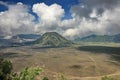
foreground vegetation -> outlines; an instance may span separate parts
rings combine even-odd
[[[103,78],[102,76],[102,80],[116,80],[111,77],[105,76],[104,76]]]
[[[26,67],[24,70],[18,73],[12,72],[12,63],[10,61],[2,59],[1,57],[0,60],[0,80],[35,80],[35,77],[40,74],[43,70],[40,68],[39,67],[31,68]],[[42,79],[45,80],[45,78]]]
[[[33,67],[29,68],[27,67],[20,72],[17,73],[13,72],[12,73],[13,66],[12,68],[12,63],[9,61],[2,58],[0,58],[0,80],[35,80],[36,76],[43,72],[43,69],[42,69],[38,67],[31,68]],[[57,79],[58,80],[69,80],[63,75],[59,75]],[[104,78],[103,76],[101,80],[116,80],[110,77],[106,76]],[[50,80],[46,77],[41,78],[43,79],[39,79],[42,80]]]

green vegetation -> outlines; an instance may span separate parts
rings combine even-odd
[[[10,61],[6,60],[5,60],[2,58],[0,58],[0,80],[35,80],[35,77],[40,74],[43,70],[42,69],[38,67],[34,68],[29,68],[27,66],[24,70],[19,73],[12,72],[12,63]],[[48,79],[44,79],[42,80],[46,80]]]
[[[18,73],[12,72],[12,63],[10,61],[6,60],[5,60],[2,58],[0,58],[0,80],[35,80],[36,76],[40,74],[40,73],[44,70],[38,67],[34,67],[33,69],[33,67],[29,68],[27,67],[20,72]],[[64,75],[58,75],[58,80],[67,80]],[[49,80],[48,77],[43,77],[42,80]]]
[[[116,80],[112,78],[107,76],[105,76],[101,78],[103,79],[101,80]]]
[[[48,46],[55,47],[59,47],[64,46],[62,47],[67,46],[71,46],[69,45],[74,44],[72,42],[66,39],[59,34],[55,32],[48,32],[44,34],[43,34],[40,39],[39,38],[36,42],[35,40],[35,43],[42,46]]]
[[[13,73],[11,76],[11,80],[35,80],[35,77],[41,73],[42,71],[42,69],[37,67],[35,68],[30,68],[26,67],[24,70],[19,73]]]
[[[2,59],[1,57],[0,60],[0,80],[8,80],[10,74],[12,70],[12,63],[10,61]]]
[[[45,77],[41,80],[50,80],[46,77]]]

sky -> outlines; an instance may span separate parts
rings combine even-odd
[[[120,0],[0,0],[0,36],[10,36],[20,34],[32,34],[30,33],[38,34],[42,34],[46,32],[57,32],[66,37],[66,38],[73,39],[78,37],[82,37],[87,36],[92,34],[103,35],[110,35],[119,34],[120,32],[120,23],[119,25],[120,19]]]

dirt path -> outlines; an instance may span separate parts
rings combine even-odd
[[[120,75],[120,72],[116,72],[111,74],[101,76],[89,77],[70,77],[70,80],[101,80],[102,77],[107,76],[111,76]],[[87,55],[90,60],[92,61],[96,68],[96,74],[100,75],[98,74],[100,74],[98,70],[97,71],[98,67],[97,69],[97,63],[94,58],[93,58],[89,55]]]
[[[88,57],[93,63],[95,67],[96,74],[99,75],[100,75],[100,72],[98,70],[97,63],[94,58],[93,58],[89,55],[87,55]]]

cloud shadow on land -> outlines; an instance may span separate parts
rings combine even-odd
[[[120,61],[120,47],[115,47],[101,46],[81,46],[75,49],[77,49],[78,50],[90,52],[95,54],[100,53],[98,54],[103,53],[104,53],[112,56],[110,57],[118,61]]]

